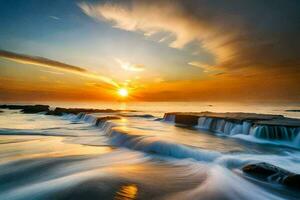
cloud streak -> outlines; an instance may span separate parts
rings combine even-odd
[[[119,64],[121,68],[127,71],[131,71],[136,72],[144,71],[144,66],[140,64],[133,64],[129,62],[126,62],[120,59],[117,59],[116,57],[115,61]]]
[[[60,18],[55,16],[49,16],[49,18],[56,20],[60,20]]]
[[[111,23],[113,27],[128,31],[141,32],[148,37],[159,32],[166,32],[174,36],[173,40],[169,42],[169,46],[175,48],[183,48],[188,44],[196,41],[199,47],[215,56],[215,66],[233,72],[236,70],[252,68],[267,68],[271,70],[274,68],[284,68],[291,72],[298,70],[300,63],[300,59],[297,52],[300,52],[300,40],[298,36],[300,32],[299,20],[300,16],[299,12],[300,4],[296,1],[279,1],[275,0],[268,3],[261,3],[261,1],[237,1],[239,0],[225,1],[191,0],[186,1],[178,0],[164,0],[160,1],[140,0],[134,0],[130,1],[112,1],[97,4],[81,3],[79,6],[85,14],[93,18]]]
[[[204,72],[208,72],[214,69],[211,68],[213,67],[209,65],[198,61],[192,61],[188,63],[189,65],[199,68],[203,69]]]
[[[113,86],[118,86],[118,84],[111,79],[107,77],[94,73],[91,72],[82,67],[71,65],[57,61],[41,57],[27,55],[23,54],[19,54],[14,52],[4,51],[6,50],[0,50],[0,57],[3,58],[14,61],[19,63],[32,65],[49,68],[52,69],[56,69],[62,71],[70,72],[73,73],[90,78],[96,79]]]

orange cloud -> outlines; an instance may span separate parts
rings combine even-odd
[[[214,67],[210,65],[197,61],[192,61],[188,63],[189,65],[203,69],[204,72],[208,72],[213,70]]]
[[[118,64],[119,64],[121,68],[127,71],[131,71],[136,72],[144,71],[144,65],[140,64],[133,64],[129,62],[126,62],[120,59],[116,59],[118,58],[115,59]]]

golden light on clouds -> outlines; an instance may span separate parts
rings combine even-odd
[[[188,63],[189,65],[203,69],[203,72],[208,72],[212,70],[213,70],[213,66],[211,66],[207,64],[196,61],[192,61]]]
[[[121,68],[127,71],[132,71],[137,72],[144,71],[144,66],[141,64],[133,64],[129,62],[126,62],[120,59],[115,59],[118,64],[119,64]]]

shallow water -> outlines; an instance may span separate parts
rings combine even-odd
[[[261,161],[270,163],[296,173],[300,173],[300,147],[290,147],[279,141],[269,141],[254,137],[246,138],[241,135],[229,137],[195,128],[189,128],[179,127],[172,123],[160,120],[166,110],[165,105],[144,107],[126,105],[126,109],[139,111],[135,112],[107,113],[105,114],[97,113],[83,117],[72,115],[66,115],[59,117],[40,114],[23,114],[18,111],[4,110],[0,115],[0,199],[170,199],[296,199],[300,198],[299,192],[273,182],[264,182],[246,175],[240,169],[244,164]],[[256,110],[264,113],[285,114],[286,107],[262,107]],[[118,115],[121,119],[108,121],[95,126],[96,116]],[[232,106],[217,111],[238,111],[251,112],[252,107]],[[191,111],[195,106],[174,106],[173,111]],[[211,106],[204,104],[197,111],[211,110],[216,111],[219,106]],[[299,113],[292,113],[293,117],[298,117]],[[300,109],[296,105],[290,109]],[[109,105],[116,109],[116,105]],[[153,117],[144,114],[151,114]]]

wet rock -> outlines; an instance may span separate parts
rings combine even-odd
[[[300,174],[296,174],[288,171],[281,168],[268,163],[262,162],[260,163],[250,164],[245,166],[242,168],[243,172],[244,172],[253,176],[263,179],[267,181],[272,181],[285,185],[289,187],[296,188],[300,189]]]
[[[149,114],[139,114],[141,115],[137,114],[120,114],[120,116],[129,117],[134,117],[149,118],[154,118],[154,116]]]
[[[105,117],[101,117],[97,118],[95,125],[97,126],[100,125],[100,124],[110,120],[122,119],[120,117],[114,116],[107,116]]]
[[[254,175],[267,178],[268,177],[272,175],[277,174],[277,173],[282,170],[273,165],[266,163],[262,162],[262,163],[251,164],[247,165],[242,168],[243,172]]]
[[[49,106],[47,105],[0,105],[0,108],[16,110],[21,110],[21,112],[26,113],[31,113],[48,112],[49,110]]]
[[[116,110],[108,109],[93,109],[77,108],[64,108],[58,107],[46,113],[47,115],[51,115],[62,116],[64,114],[72,114],[89,113],[98,113],[96,112],[103,113],[110,113],[117,112]]]
[[[198,123],[198,118],[200,117],[193,115],[183,115],[177,114],[175,117],[175,123],[181,124],[189,126],[196,126]]]
[[[294,109],[292,110],[284,110],[287,112],[300,112],[300,110]]]
[[[288,176],[283,180],[283,184],[288,186],[291,187],[297,188],[300,189],[300,174],[293,174]]]
[[[170,121],[180,125],[189,126],[196,126],[199,128],[213,132],[221,133],[227,135],[243,134],[247,135],[251,134],[258,138],[270,140],[279,140],[291,142],[295,142],[300,132],[300,119],[292,118],[288,118],[281,115],[258,114],[252,113],[224,113],[202,112],[174,112],[172,113],[165,113],[164,117],[164,121]]]
[[[25,109],[23,108],[30,106],[28,105],[0,105],[0,108],[5,109],[10,109],[14,110]]]
[[[49,106],[47,105],[36,105],[32,106],[26,107],[21,110],[21,112],[25,113],[29,113],[27,114],[32,113],[47,112],[49,111]]]
[[[145,114],[143,115],[136,115],[136,117],[149,118],[153,118],[154,116],[149,114]]]
[[[267,125],[286,126],[290,126],[295,127],[300,126],[300,120],[298,119],[285,118],[284,116],[280,115],[261,114],[251,113],[241,113],[237,112],[227,113],[202,112],[201,112],[176,112],[172,113],[165,113],[164,118],[165,119],[166,119],[170,116],[174,116],[175,120],[175,123],[183,124],[184,125],[193,126],[198,124],[198,119],[202,117],[210,118],[215,119],[221,119],[225,120],[229,122],[241,124],[244,122],[251,122],[252,124]]]

